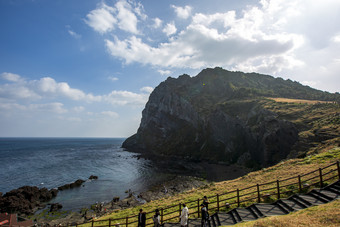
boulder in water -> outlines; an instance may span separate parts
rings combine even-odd
[[[92,175],[88,178],[91,180],[95,180],[98,179],[98,176]]]

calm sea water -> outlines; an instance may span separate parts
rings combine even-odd
[[[164,180],[169,176],[165,173],[161,173],[150,161],[137,158],[135,153],[128,152],[120,148],[124,139],[110,138],[0,138],[0,191],[4,193],[16,188],[26,185],[51,188],[55,188],[64,184],[73,182],[78,179],[82,179],[86,180],[91,175],[99,176],[98,180],[87,180],[82,187],[59,192],[57,197],[51,202],[58,202],[62,204],[65,210],[75,210],[88,206],[97,202],[106,202],[111,201],[113,197],[118,196],[122,198],[126,196],[125,191],[129,189],[137,193],[147,189],[148,185]]]

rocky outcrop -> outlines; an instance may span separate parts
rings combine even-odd
[[[97,180],[98,178],[98,176],[92,175],[88,178],[91,180]]]
[[[54,203],[50,205],[50,212],[54,212],[59,210],[62,209],[63,206],[61,204],[57,203]]]
[[[48,190],[47,188],[43,188],[39,189],[38,187],[32,186],[24,186],[17,189],[12,190],[8,192],[0,198],[0,212],[5,213],[3,212],[13,213],[26,214],[26,215],[34,213],[38,209],[43,207],[43,203],[48,201],[57,195],[58,191],[55,189]]]
[[[81,179],[79,179],[74,182],[70,184],[66,184],[62,186],[60,186],[59,185],[58,190],[63,191],[61,190],[71,189],[76,187],[80,187],[85,181]]]
[[[257,80],[252,79],[251,75],[235,72],[229,72],[220,68],[203,70],[198,76],[192,78],[187,75],[182,75],[176,79],[170,78],[160,84],[151,94],[143,112],[140,126],[136,134],[125,140],[122,147],[130,151],[160,156],[176,156],[196,160],[208,160],[217,162],[234,163],[250,166],[267,166],[275,163],[287,157],[290,152],[291,148],[298,139],[298,131],[293,123],[278,117],[275,113],[268,110],[262,105],[263,96],[275,96],[275,89],[268,92],[264,89],[276,85],[274,77],[256,74]],[[284,83],[279,79],[277,83]]]

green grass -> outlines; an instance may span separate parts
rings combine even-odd
[[[340,147],[336,147],[332,149],[331,149],[326,152],[312,156],[310,155],[305,158],[304,159],[302,162],[303,164],[318,163],[320,164],[323,163],[327,162],[329,160],[340,160]]]

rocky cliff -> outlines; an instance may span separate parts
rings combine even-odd
[[[196,160],[205,160],[228,163],[236,163],[249,166],[267,166],[275,163],[287,157],[290,153],[294,145],[299,139],[299,131],[294,123],[281,117],[276,112],[264,107],[269,97],[277,97],[315,99],[336,99],[340,96],[316,90],[292,81],[254,73],[248,74],[240,72],[232,72],[218,68],[213,69],[205,69],[194,78],[184,74],[176,79],[170,78],[160,84],[151,94],[143,112],[140,126],[136,134],[126,139],[122,146],[130,151],[153,155],[174,156]]]

